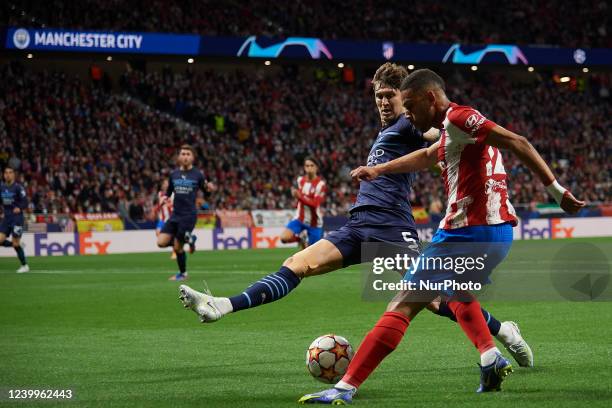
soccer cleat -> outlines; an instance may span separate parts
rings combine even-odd
[[[501,391],[501,384],[508,375],[513,372],[512,366],[508,360],[504,358],[501,354],[497,354],[495,361],[491,364],[484,367],[479,365],[481,372],[481,377],[480,386],[477,390],[478,393],[494,391]]]
[[[518,326],[515,322],[507,321],[501,324],[513,335],[510,337],[510,341],[501,341],[504,346],[521,367],[534,367],[534,359],[532,350],[522,336]]]
[[[352,398],[356,391],[355,389],[347,390],[335,388],[331,388],[317,393],[309,394],[305,395],[298,400],[298,404],[315,404],[342,405],[352,404]]]
[[[195,290],[186,285],[179,285],[179,297],[184,307],[193,310],[199,317],[201,323],[210,323],[219,320],[223,315],[215,303],[215,298],[208,293],[202,293]]]
[[[20,273],[26,273],[30,271],[30,269],[28,265],[26,264],[27,265],[23,265],[15,272]]]
[[[196,248],[195,244],[197,239],[197,236],[193,235],[191,235],[190,238],[188,245],[189,245],[189,253],[192,254],[194,253]]]
[[[188,279],[188,277],[189,277],[187,272],[183,273],[179,272],[175,274],[171,276],[170,276],[168,280],[173,281],[184,281]]]

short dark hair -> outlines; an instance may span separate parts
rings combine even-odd
[[[438,74],[433,71],[429,69],[420,69],[413,72],[404,79],[401,85],[400,91],[404,91],[410,89],[416,92],[433,85],[439,87],[443,90],[445,90],[445,82]]]
[[[310,161],[314,163],[317,167],[320,167],[319,163],[314,157],[310,156],[306,156],[303,161],[304,165],[306,161]]]
[[[408,75],[407,70],[402,66],[393,63],[387,62],[379,67],[376,72],[373,78],[372,84],[375,89],[377,85],[381,86],[385,86],[394,89],[399,89],[402,82]]]
[[[186,144],[180,145],[179,152],[183,150],[187,150],[191,152],[194,156],[195,158],[196,152],[195,154],[195,150],[192,145]]]

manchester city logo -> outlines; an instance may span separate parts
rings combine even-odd
[[[13,35],[13,40],[15,47],[19,49],[23,49],[27,48],[30,42],[30,37],[29,33],[26,29],[20,28],[15,31]]]

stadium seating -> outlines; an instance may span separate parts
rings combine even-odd
[[[208,204],[214,209],[292,208],[290,189],[304,156],[313,155],[319,159],[330,188],[326,209],[328,215],[344,214],[353,200],[356,189],[347,176],[350,169],[363,163],[371,141],[378,131],[378,120],[367,78],[348,84],[336,79],[312,78],[289,68],[276,71],[253,69],[249,72],[187,71],[180,73],[167,69],[146,74],[136,70],[126,71],[118,82],[120,92],[111,91],[110,79],[106,77],[99,81],[83,81],[64,73],[34,72],[17,63],[2,66],[0,118],[0,162],[14,157],[21,160],[24,180],[31,195],[33,211],[47,213],[116,211],[134,218],[148,217],[161,179],[171,166],[176,146],[184,142],[196,144],[203,171],[221,187]],[[588,81],[571,86],[540,78],[521,84],[495,73],[462,74],[455,71],[447,76],[452,99],[459,103],[470,103],[502,125],[527,136],[554,168],[561,182],[581,197],[592,202],[611,202],[610,138],[605,133],[612,127],[609,96],[610,76],[592,75]],[[505,155],[513,202],[526,204],[551,201],[540,184],[513,156]],[[442,185],[434,173],[424,172],[416,176],[412,202],[429,208],[434,215],[441,210]]]
[[[434,42],[548,44],[570,47],[612,47],[612,38],[609,34],[609,4],[602,0],[581,3],[578,8],[572,1],[541,0],[526,2],[485,3],[474,0],[423,2],[357,0],[349,3],[335,0],[295,0],[279,6],[274,2],[260,0],[223,2],[208,0],[132,0],[128,9],[121,0],[91,0],[56,2],[52,8],[43,0],[11,1],[0,4],[1,13],[7,25],[20,26],[198,33],[205,35],[229,35],[238,36],[260,34],[271,36],[309,36],[327,38],[377,39],[416,42]]]

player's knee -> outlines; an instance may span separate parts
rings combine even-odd
[[[315,267],[309,263],[304,255],[300,253],[295,254],[286,259],[283,265],[291,270],[294,274],[300,278],[308,277],[311,274]]]

